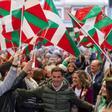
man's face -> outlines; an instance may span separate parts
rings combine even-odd
[[[55,72],[52,73],[52,78],[53,84],[55,87],[59,87],[61,84],[63,80],[63,77],[61,72],[59,71]]]
[[[91,64],[91,72],[94,73],[98,72],[100,67],[98,63],[98,62],[93,61]]]

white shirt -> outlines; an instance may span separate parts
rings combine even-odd
[[[77,97],[80,97],[81,91],[81,89],[79,89],[75,88],[75,92]]]

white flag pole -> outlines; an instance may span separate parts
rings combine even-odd
[[[77,23],[79,22],[72,16],[73,15],[69,13],[69,14],[75,21],[80,27],[82,30],[83,31],[87,34],[98,47],[101,51],[106,57],[112,66],[112,64],[111,59],[109,57],[101,48],[96,41],[92,38],[90,34],[84,30],[80,24],[81,23]]]

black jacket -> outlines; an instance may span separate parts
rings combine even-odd
[[[23,70],[18,77],[16,79],[11,89],[4,94],[0,97],[0,112],[14,112],[15,109],[16,95],[14,92],[14,91],[17,87],[19,82],[24,79],[24,78],[26,75],[26,74]]]

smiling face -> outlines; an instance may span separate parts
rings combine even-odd
[[[79,77],[77,73],[74,73],[72,77],[73,83],[74,86],[78,86],[82,84],[81,83]]]
[[[68,70],[68,72],[72,73],[74,70],[75,69],[73,64],[69,64],[67,68]]]
[[[63,77],[61,72],[59,71],[54,71],[52,74],[52,82],[55,87],[59,87],[61,84],[63,80]]]

